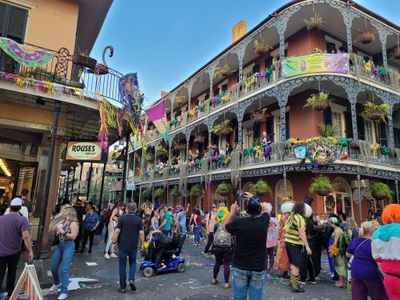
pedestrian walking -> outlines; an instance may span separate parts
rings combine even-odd
[[[204,252],[201,253],[207,255],[208,255],[213,242],[215,225],[216,225],[217,209],[215,204],[212,204],[212,208],[210,213],[207,215],[206,220],[206,228],[208,235],[207,239],[207,243],[205,247]]]
[[[89,202],[86,206],[86,214],[83,223],[84,230],[83,233],[83,238],[80,253],[83,253],[88,240],[89,238],[89,249],[88,253],[91,253],[93,245],[95,233],[97,228],[99,224],[99,217],[95,211],[94,212],[94,207],[93,203]]]
[[[194,246],[200,246],[201,240],[201,233],[203,221],[203,219],[201,215],[201,212],[197,207],[191,217],[190,223],[192,224],[193,222],[194,243]]]
[[[107,259],[113,258],[117,258],[117,256],[114,252],[114,248],[112,244],[112,240],[116,226],[117,226],[119,217],[119,210],[118,206],[114,206],[111,212],[110,220],[109,220],[107,228],[107,240],[105,248],[105,252],[104,257]]]
[[[83,203],[81,199],[77,198],[73,207],[75,208],[76,212],[79,229],[78,233],[74,241],[75,245],[75,253],[79,252],[80,244],[82,240],[83,230],[83,219],[86,212],[85,208],[83,207]]]
[[[223,264],[224,268],[224,286],[226,289],[232,287],[229,283],[230,273],[230,267],[232,258],[233,250],[233,242],[231,234],[222,229],[222,225],[230,213],[226,207],[220,207],[216,213],[216,221],[214,226],[213,239],[215,236],[214,242],[212,248],[212,252],[215,257],[215,261],[213,269],[213,278],[211,282],[212,286],[218,284],[218,279],[217,279],[220,268]]]
[[[363,222],[361,225],[360,236],[353,239],[348,248],[346,254],[350,258],[351,272],[352,299],[357,300],[367,300],[369,295],[372,300],[388,300],[378,266],[372,256],[371,241],[372,235],[375,229],[373,222]]]
[[[304,202],[298,201],[294,204],[292,212],[287,221],[284,228],[286,233],[285,236],[285,244],[290,264],[291,269],[290,280],[291,291],[295,293],[300,292],[304,292],[304,290],[299,284],[299,273],[303,258],[304,251],[306,251],[307,255],[311,255],[312,253],[307,240],[306,234],[305,211],[305,206]]]
[[[151,219],[150,220],[151,224],[150,228],[150,232],[154,231],[158,231],[160,227],[160,216],[159,211],[158,209],[154,209],[151,215]]]
[[[187,217],[187,212],[189,208],[189,204],[188,204],[185,211],[182,205],[178,205],[177,208],[176,219],[176,223],[179,229],[179,232],[184,236],[186,236],[187,230],[187,223],[186,225]]]
[[[260,204],[260,200],[249,193],[245,193],[244,207],[248,217],[237,218],[239,208],[236,202],[231,205],[230,213],[222,227],[235,238],[235,244],[233,257],[233,298],[236,300],[244,300],[248,298],[254,300],[262,299],[266,275],[265,269],[266,259],[266,244],[269,220],[270,219],[268,207],[265,203]]]
[[[275,215],[275,213],[271,213],[270,221],[269,223],[268,230],[266,248],[267,246],[267,255],[266,266],[266,270],[267,270],[269,274],[274,265],[274,253],[276,248],[278,244],[278,237],[279,223]]]
[[[163,205],[161,209],[163,213],[162,218],[162,222],[160,226],[160,231],[161,229],[162,233],[168,236],[170,236],[172,227],[172,223],[173,217],[171,213],[168,209],[167,206]]]
[[[9,214],[0,216],[0,290],[3,291],[3,282],[7,269],[6,287],[6,291],[9,298],[14,291],[17,267],[20,258],[21,246],[21,237],[23,240],[28,253],[28,260],[30,263],[33,259],[33,254],[30,234],[29,233],[29,226],[27,218],[23,217],[19,213],[23,204],[21,198],[14,198],[11,202]]]
[[[61,286],[61,292],[58,298],[60,300],[67,299],[68,295],[69,275],[69,271],[72,261],[74,253],[74,248],[75,246],[74,241],[78,234],[79,228],[76,211],[72,206],[64,206],[61,210],[62,218],[61,222],[56,223],[52,222],[49,228],[49,232],[56,232],[56,244],[51,261],[51,271],[53,280],[53,284],[49,291],[50,294],[55,294]]]
[[[136,260],[139,240],[140,238],[141,248],[143,248],[144,242],[144,233],[142,219],[136,215],[137,208],[136,203],[128,203],[126,207],[127,213],[120,217],[113,236],[113,246],[118,243],[119,251],[119,283],[120,281],[119,293],[126,293],[126,269],[127,259],[129,259],[129,285],[132,291],[136,290],[135,280],[136,266]]]

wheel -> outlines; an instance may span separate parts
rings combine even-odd
[[[144,267],[143,273],[144,277],[148,278],[153,276],[154,272],[154,269],[151,267],[146,267],[145,269]]]
[[[185,271],[185,264],[182,262],[178,264],[177,269],[178,272],[181,273]]]

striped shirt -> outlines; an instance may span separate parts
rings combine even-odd
[[[293,213],[288,219],[285,225],[285,232],[286,230],[285,237],[285,242],[286,242],[299,245],[304,245],[303,241],[302,241],[300,236],[299,229],[305,229],[305,218],[298,214],[293,215]]]

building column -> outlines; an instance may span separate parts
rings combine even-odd
[[[358,131],[357,120],[356,103],[356,99],[354,99],[350,101],[351,110],[352,128],[353,136],[353,140],[357,141],[358,139]]]
[[[352,15],[351,15],[349,10],[347,10],[346,13],[343,14],[343,18],[346,29],[347,45],[347,51],[348,53],[352,53],[353,52],[352,37],[352,31],[351,31],[353,19]]]
[[[389,135],[388,140],[388,147],[392,149],[396,148],[395,147],[394,131],[393,120],[392,115],[393,117],[393,104],[388,104],[390,105],[388,123],[388,131]]]
[[[285,142],[287,138],[286,135],[286,106],[280,106],[280,142]]]

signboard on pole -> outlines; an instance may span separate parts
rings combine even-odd
[[[126,190],[129,191],[135,191],[136,189],[135,182],[131,181],[127,181],[126,184]]]
[[[93,162],[100,162],[102,159],[102,150],[99,142],[88,142],[70,141],[67,145],[66,156],[66,160],[78,161]]]

